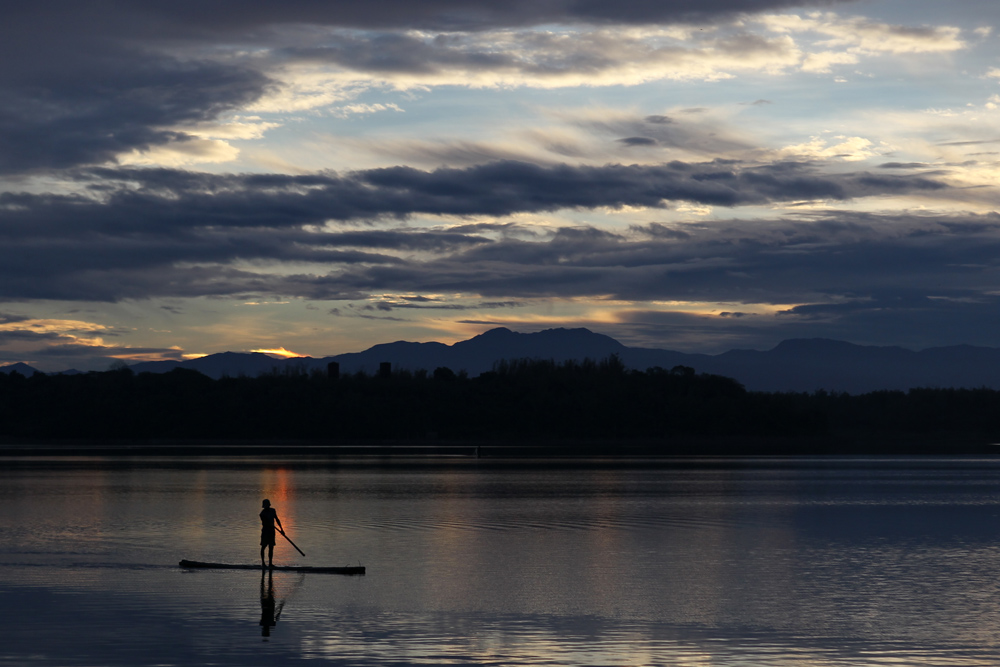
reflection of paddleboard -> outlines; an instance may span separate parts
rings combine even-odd
[[[309,566],[272,566],[269,570],[278,571],[309,572],[354,575],[363,575],[367,572],[364,566],[327,567]],[[225,569],[256,570],[262,570],[261,565],[213,563],[183,560],[178,564],[182,568]]]

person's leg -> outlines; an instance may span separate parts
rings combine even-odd
[[[268,548],[268,566],[271,567],[273,566],[273,556],[274,544],[272,543]]]
[[[262,564],[262,567],[266,564],[264,559],[266,546],[262,545],[260,551],[260,556]]]

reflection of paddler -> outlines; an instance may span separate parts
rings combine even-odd
[[[269,571],[267,575],[266,588],[265,587],[265,575],[262,570],[262,576],[260,588],[261,618],[259,624],[262,628],[262,637],[270,637],[270,628],[275,627],[285,601],[280,605],[276,605],[273,586],[273,572]]]
[[[283,530],[280,519],[278,517],[275,509],[271,507],[269,499],[264,499],[262,503],[263,508],[259,515],[262,523],[261,538],[260,542],[261,548],[261,556],[262,568],[265,567],[264,555],[266,548],[268,552],[267,567],[273,566],[273,554],[276,537],[276,533],[275,522],[279,530]]]

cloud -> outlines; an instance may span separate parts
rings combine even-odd
[[[694,159],[710,156],[717,158],[736,157],[752,153],[757,149],[748,138],[734,128],[732,123],[719,114],[700,111],[694,114],[682,110],[678,112],[679,118],[663,115],[654,115],[643,117],[607,109],[592,109],[587,111],[550,111],[550,116],[569,126],[585,132],[588,136],[577,140],[582,158],[588,151],[597,152],[587,144],[591,137],[599,140],[603,156],[607,154],[606,142],[609,138],[627,147],[658,147],[668,152],[671,157],[683,156]],[[663,151],[654,154],[662,157]]]
[[[0,325],[4,326],[8,326],[12,324],[25,322],[31,318],[26,316],[0,312]]]
[[[113,330],[108,326],[85,321],[77,320],[30,318],[25,316],[3,315],[0,321],[0,332],[9,333],[26,333],[35,335],[54,336],[69,336],[84,333],[88,334],[99,333],[106,335],[114,335]]]
[[[879,149],[875,147],[871,140],[861,137],[837,136],[829,140],[816,136],[811,138],[809,142],[785,147],[777,153],[782,157],[792,159],[837,159],[850,162],[863,160],[880,155]],[[881,150],[889,150],[885,148]]]
[[[190,0],[146,0],[140,5],[124,0],[54,0],[43,7],[29,3],[5,9],[5,18],[13,24],[37,23],[57,13],[72,21],[69,26],[87,29],[99,34],[126,33],[140,40],[159,35],[171,38],[209,33],[215,35],[241,34],[275,25],[311,24],[369,29],[385,28],[456,29],[482,30],[488,28],[563,23],[610,23],[633,24],[692,22],[728,20],[735,16],[793,8],[842,4],[851,0],[673,0],[667,3],[632,0],[610,4],[597,0],[517,0],[501,3],[490,0],[427,0],[417,3],[406,0],[370,0],[360,3],[349,0],[287,0],[279,6],[266,0],[216,0],[208,5]]]
[[[858,54],[826,51],[825,52],[811,53],[806,56],[802,64],[802,70],[806,72],[821,73],[829,73],[835,65],[841,65],[856,64],[859,60]]]
[[[728,29],[712,35],[663,27],[589,28],[579,26],[560,30],[536,29],[478,32],[448,32],[415,31],[375,33],[340,30],[318,35],[313,33],[297,39],[287,38],[289,42],[316,41],[311,45],[274,46],[272,58],[276,62],[269,75],[284,82],[286,87],[306,91],[317,88],[319,81],[326,91],[371,86],[374,82],[400,89],[450,85],[468,87],[526,86],[540,88],[609,85],[633,85],[656,80],[714,80],[732,77],[734,72],[765,71],[775,73],[799,68],[803,54],[788,35],[760,35]],[[328,104],[330,92],[316,96],[316,104]],[[260,103],[274,109],[283,104],[264,100]]]
[[[722,80],[746,72],[776,74],[800,71],[824,74],[839,65],[857,64],[862,57],[951,53],[968,47],[958,28],[946,26],[918,27],[880,23],[860,17],[841,17],[831,13],[761,15],[726,23],[719,19],[732,16],[729,10],[677,13],[677,3],[659,3],[666,9],[660,20],[652,18],[627,26],[629,11],[621,12],[613,26],[563,18],[552,23],[509,28],[493,27],[480,30],[436,30],[420,29],[381,31],[343,29],[296,31],[270,45],[279,65],[268,72],[291,89],[322,88],[347,90],[376,83],[402,89],[449,85],[473,87],[524,86],[543,88],[607,85],[633,85],[656,80]],[[672,25],[669,15],[703,19],[703,29]],[[330,102],[317,94],[316,104]]]
[[[821,210],[786,218],[643,224],[615,231],[586,225],[553,228],[526,239],[504,234],[502,226],[473,224],[461,233],[444,233],[441,228],[405,228],[344,231],[336,247],[354,246],[361,255],[383,257],[378,248],[404,248],[389,261],[332,261],[294,267],[242,260],[238,266],[217,262],[116,266],[117,256],[98,258],[105,266],[70,270],[58,276],[35,276],[33,281],[63,298],[150,298],[166,294],[177,296],[259,294],[347,302],[338,308],[339,315],[405,322],[422,313],[471,315],[477,311],[519,308],[541,303],[587,303],[602,312],[607,332],[643,341],[668,314],[684,326],[669,335],[704,333],[706,341],[776,342],[785,336],[820,335],[861,341],[920,345],[921,340],[947,339],[944,329],[952,324],[976,333],[969,341],[995,345],[995,335],[982,330],[982,323],[999,320],[1000,215],[867,214],[841,210]],[[0,336],[3,345],[56,343],[64,353],[84,352],[83,347],[109,348],[105,355],[134,354],[134,350],[104,344],[105,330],[83,321],[60,322],[55,328],[11,313]],[[9,285],[9,276],[0,269],[0,284]],[[281,247],[281,235],[273,236],[273,245]],[[462,320],[486,321],[473,315]]]
[[[926,163],[920,162],[908,162],[904,163],[898,162],[889,162],[878,165],[878,168],[883,169],[926,169],[932,166]]]
[[[914,297],[886,295],[885,300],[869,300],[867,308],[846,307],[841,309],[831,306],[825,317],[809,317],[782,315],[760,315],[735,319],[724,317],[722,313],[690,313],[678,311],[648,309],[640,307],[618,313],[616,322],[602,323],[597,329],[631,345],[708,352],[723,352],[733,348],[770,349],[783,340],[798,338],[828,338],[872,345],[896,345],[917,350],[953,342],[955,329],[967,332],[965,340],[970,344],[996,346],[999,342],[995,333],[1000,325],[1000,299],[988,297],[976,302],[957,304]],[[817,305],[817,311],[827,306]]]
[[[953,218],[889,216],[866,216],[844,212],[831,212],[809,219],[676,225],[683,232],[681,242],[673,226],[653,225],[635,228],[625,235],[590,228],[557,230],[550,239],[539,242],[508,240],[476,246],[445,256],[393,266],[373,266],[332,273],[314,280],[302,275],[289,278],[312,298],[336,298],[342,294],[376,294],[405,289],[412,293],[465,293],[488,297],[549,298],[609,298],[621,301],[691,301],[738,304],[829,304],[917,293],[923,299],[979,299],[991,302],[998,286],[993,277],[1000,243],[1000,219],[996,215]],[[748,308],[724,308],[725,312],[748,312]]]
[[[230,141],[258,137],[278,123],[246,120],[246,111],[290,112],[329,107],[332,114],[342,116],[401,110],[397,104],[355,100],[364,91],[382,87],[416,90],[432,86],[526,86],[541,87],[631,85],[656,80],[724,79],[743,72],[824,71],[868,53],[945,52],[965,47],[955,29],[896,26],[823,14],[800,17],[767,13],[787,8],[834,6],[837,0],[737,0],[603,3],[588,0],[494,3],[483,0],[440,0],[416,3],[388,0],[361,3],[300,1],[283,3],[280,10],[264,2],[169,3],[80,0],[7,8],[0,29],[0,174],[34,173],[86,165],[123,163],[177,166],[233,161],[240,154]],[[810,53],[792,37],[807,33],[825,37],[817,53]]]
[[[122,332],[110,326],[83,320],[48,318],[35,318],[13,315],[5,315],[0,320],[0,359],[8,362],[23,361],[45,370],[65,369],[66,363],[91,369],[105,369],[114,357],[138,360],[176,357],[180,352],[176,349],[151,348],[109,344],[103,338],[119,336]]]
[[[228,162],[234,160],[238,155],[239,151],[226,142],[219,140],[210,140],[191,137],[184,137],[166,141],[160,145],[134,149],[130,152],[118,156],[117,161],[124,165],[155,165],[171,167],[179,167],[184,165]]]
[[[654,139],[646,137],[627,137],[618,140],[619,142],[631,147],[635,147],[656,146],[658,142]]]
[[[387,312],[396,309],[429,310],[458,310],[462,311],[475,310],[489,310],[518,308],[526,306],[528,302],[515,300],[499,301],[477,301],[469,303],[458,303],[454,300],[437,297],[407,296],[397,296],[389,297],[383,296],[377,301],[365,307],[370,310],[375,309]]]
[[[385,104],[377,103],[379,104],[350,104],[341,106],[330,110],[330,114],[340,117],[345,118],[352,115],[361,115],[377,113],[385,111],[392,111],[400,113],[405,112],[398,105],[393,103]]]
[[[0,173],[15,173],[41,169],[55,169],[113,161],[119,155],[193,139],[173,127],[212,121],[221,114],[242,107],[260,96],[271,82],[263,73],[240,65],[224,64],[206,59],[181,59],[121,41],[106,41],[81,29],[61,33],[51,20],[25,25],[18,21],[18,11],[0,27]]]
[[[416,166],[468,166],[490,162],[506,160],[530,162],[551,158],[532,146],[512,146],[505,144],[449,138],[445,139],[404,139],[382,140],[365,138],[359,139],[337,137],[332,140],[339,146],[347,146],[359,154],[365,152],[381,158]],[[533,144],[542,143],[544,150],[552,150],[552,136],[539,134],[531,138]],[[580,147],[571,151],[555,151],[564,159],[568,156],[564,153],[569,152],[580,158],[585,150]]]
[[[8,223],[1,232],[8,241],[44,234],[122,235],[126,233],[145,233],[185,241],[181,236],[193,228],[283,229],[307,224],[415,215],[504,215],[574,208],[637,206],[659,207],[672,200],[729,206],[809,199],[835,199],[946,190],[947,184],[929,177],[876,175],[868,172],[826,174],[810,163],[785,162],[754,164],[720,160],[697,163],[675,161],[656,165],[546,166],[514,161],[502,161],[462,168],[443,168],[427,171],[402,166],[336,174],[283,175],[275,174],[205,174],[166,169],[95,169],[77,172],[78,183],[93,193],[72,195],[0,193],[0,204]]]
[[[966,48],[967,44],[961,38],[960,28],[949,26],[907,26],[881,23],[862,17],[843,17],[830,13],[814,13],[807,16],[786,13],[757,18],[772,30],[790,33],[817,33],[827,38],[818,45],[829,50],[826,54],[836,54],[835,49],[846,50],[855,54],[889,53],[893,54],[946,53]],[[823,56],[819,55],[819,60],[823,61]]]
[[[521,122],[504,131],[503,139],[496,140],[471,140],[451,136],[414,138],[376,139],[365,137],[331,137],[322,144],[334,150],[349,150],[356,161],[370,155],[380,162],[387,160],[419,167],[465,167],[500,161],[529,162],[553,167],[569,160],[581,165],[601,166],[616,160],[651,164],[671,160],[703,160],[707,158],[752,159],[760,155],[760,151],[745,127],[741,127],[723,112],[703,110],[696,113],[681,109],[672,112],[677,118],[661,114],[643,115],[609,108],[574,109],[545,109],[538,125],[530,127]]]
[[[117,300],[129,298],[280,294],[342,298],[375,285],[392,285],[391,276],[407,276],[412,266],[434,267],[451,291],[460,291],[467,277],[465,265],[457,276],[450,265],[421,264],[421,257],[470,254],[490,263],[510,252],[551,253],[554,249],[604,241],[606,232],[563,229],[547,244],[504,236],[514,227],[404,228],[397,221],[414,215],[500,217],[514,214],[638,206],[657,208],[676,201],[726,207],[813,199],[828,200],[949,190],[943,182],[922,176],[857,173],[824,174],[809,164],[785,163],[754,165],[715,161],[652,165],[544,166],[515,162],[500,162],[460,169],[417,170],[408,167],[300,176],[262,175],[210,175],[164,169],[97,169],[79,173],[80,185],[93,188],[93,195],[1,194],[0,203],[6,224],[0,230],[0,299]],[[346,267],[369,280],[328,291],[323,280],[299,276],[308,265]],[[555,286],[564,281],[587,282],[589,268],[573,261],[557,272],[522,273],[515,279]],[[337,230],[341,223],[366,223],[370,229]],[[489,268],[477,282],[506,279]],[[427,292],[405,282],[390,291]]]

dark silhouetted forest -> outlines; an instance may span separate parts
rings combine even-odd
[[[918,389],[861,394],[749,392],[731,378],[694,372],[691,368],[627,370],[617,357],[598,362],[511,361],[498,363],[493,371],[471,378],[442,367],[430,373],[394,372],[378,376],[348,375],[335,378],[315,372],[212,379],[195,371],[178,369],[163,374],[134,373],[127,368],[77,375],[0,375],[0,436],[6,440],[25,439],[315,440],[329,443],[369,441],[546,443],[584,441],[644,441],[655,451],[669,452],[673,443],[692,438],[758,437],[771,439],[953,437],[988,442],[1000,437],[1000,391],[985,389]]]

